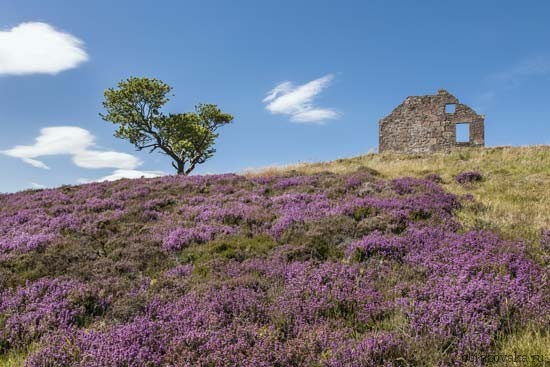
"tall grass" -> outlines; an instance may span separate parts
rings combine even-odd
[[[20,367],[24,366],[25,360],[27,356],[27,353],[23,352],[9,352],[9,353],[2,355],[0,355],[0,367]]]

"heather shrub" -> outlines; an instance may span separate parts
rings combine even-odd
[[[175,267],[170,269],[165,272],[166,276],[176,278],[187,277],[191,275],[193,270],[193,265],[188,264],[186,265],[179,265]]]
[[[64,338],[55,337],[47,343],[58,343],[54,352],[47,347],[34,355],[30,360],[32,365],[38,365],[47,356],[57,363],[64,361],[78,361],[81,356],[90,356],[89,365],[160,365],[174,363],[181,365],[218,365],[222,366],[243,365],[247,366],[295,363],[309,365],[321,360],[321,356],[305,352],[309,347],[322,353],[331,348],[340,349],[342,340],[352,341],[352,330],[335,320],[350,320],[354,318],[367,322],[378,314],[380,306],[373,302],[379,297],[361,281],[362,277],[357,268],[328,263],[318,268],[312,264],[294,263],[284,274],[278,263],[267,264],[272,265],[265,275],[282,278],[285,287],[280,297],[273,299],[270,306],[268,294],[254,282],[210,287],[200,292],[191,292],[176,301],[165,304],[154,301],[146,308],[145,316],[136,317],[133,321],[101,331],[78,331],[68,330]],[[354,355],[376,362],[391,354],[400,343],[389,339],[387,346],[375,346],[376,342],[366,338],[363,353],[356,351]],[[279,315],[294,315],[292,323],[285,326]],[[348,356],[342,353],[330,358],[334,364]],[[314,284],[315,293],[303,292]],[[319,351],[319,343],[324,346]],[[327,287],[317,286],[326,283]]]
[[[44,278],[31,283],[27,283],[25,287],[20,287],[14,290],[6,290],[1,293],[0,304],[1,321],[0,344],[2,351],[12,348],[22,348],[46,334],[51,330],[68,328],[73,325],[84,324],[86,316],[93,316],[102,312],[105,306],[102,300],[96,297],[87,290],[83,284],[71,280],[53,279]]]
[[[290,187],[301,186],[306,186],[314,184],[316,178],[312,176],[292,176],[294,177],[285,178],[277,181],[273,186],[274,189],[282,190],[286,189]]]
[[[401,238],[393,236],[385,236],[378,232],[373,232],[350,245],[347,251],[347,255],[353,260],[361,262],[373,257],[377,257],[394,260],[399,262],[403,261],[403,258],[406,253],[406,249]]]
[[[286,270],[284,277],[284,290],[276,301],[272,314],[277,315],[283,314],[285,322],[284,329],[286,335],[293,335],[305,324],[316,322],[321,319],[339,318],[354,322],[357,328],[361,328],[363,324],[369,324],[382,314],[382,300],[379,294],[369,284],[367,278],[363,277],[358,267],[336,263],[326,262],[318,266],[313,266],[307,262],[293,262]]]
[[[142,204],[141,208],[144,210],[151,211],[160,211],[165,210],[169,208],[175,204],[176,202],[174,199],[170,198],[160,198],[156,199],[153,199],[149,200]]]
[[[120,243],[112,244],[112,246],[109,250],[106,261],[110,261],[116,264],[114,270],[122,270],[125,268],[127,273],[132,273],[136,274],[156,272],[165,268],[168,262],[166,254],[151,242],[138,243],[131,241],[121,241]],[[98,262],[102,262],[100,258]]]
[[[280,239],[281,242],[294,245],[288,248],[286,255],[289,260],[316,260],[323,261],[332,258],[341,258],[343,253],[343,249],[346,243],[355,236],[356,228],[356,223],[350,217],[335,215],[320,219],[300,228],[295,227],[283,234]]]
[[[550,230],[541,230],[540,238],[540,242],[542,250],[548,254],[550,255]]]
[[[366,177],[370,177],[374,178],[375,177],[380,176],[380,172],[373,168],[365,165],[361,165],[363,166],[359,166],[356,170],[356,173],[362,174],[366,176]]]
[[[396,333],[381,332],[380,333],[368,334],[356,341],[351,341],[351,343],[341,346],[333,352],[327,364],[330,366],[363,366],[368,367],[383,366],[387,367],[394,366],[400,366],[407,355],[407,346]]]
[[[424,177],[426,180],[434,182],[439,184],[440,183],[444,182],[443,181],[442,177],[440,175],[433,173],[429,173],[431,174],[428,174]]]
[[[94,280],[93,283],[95,287],[103,290],[108,296],[109,303],[102,316],[102,320],[106,322],[115,322],[113,323],[127,322],[140,315],[144,311],[149,300],[151,284],[151,278],[144,276],[134,279],[130,279],[119,277],[108,276],[103,278]]]
[[[111,198],[107,199],[104,199],[92,197],[85,202],[84,206],[84,210],[88,210],[94,212],[103,212],[101,211],[120,209],[123,207],[123,204],[120,202]]]
[[[55,246],[50,246],[39,252],[35,251],[10,256],[2,262],[0,268],[3,273],[2,279],[7,286],[16,288],[23,285],[28,281],[33,281],[45,277],[49,277],[53,278],[64,275],[73,275],[71,269],[76,268],[83,262],[92,261],[96,254],[91,252],[89,248],[72,244],[59,244]]]
[[[455,179],[459,184],[465,184],[477,182],[481,181],[483,178],[480,172],[474,171],[466,171],[468,172],[463,172],[456,176]]]
[[[409,312],[412,326],[420,333],[427,333],[438,335],[438,343],[450,354],[455,353],[460,356],[489,349],[498,333],[509,333],[527,320],[534,317],[533,310],[546,313],[544,286],[547,280],[537,265],[523,254],[521,244],[515,245],[505,242],[489,232],[472,232],[461,235],[439,231],[422,230],[409,236],[406,241],[418,241],[407,257],[410,262],[427,266],[429,277],[426,284],[410,294],[414,305]],[[453,261],[446,260],[443,254],[447,254],[447,259],[452,257]],[[441,245],[433,244],[442,241]]]
[[[188,246],[193,243],[203,243],[213,239],[216,236],[220,234],[230,234],[234,232],[233,228],[226,226],[217,226],[201,225],[190,228],[181,228],[171,231],[164,239],[162,245],[163,250],[168,251],[178,251]]]
[[[457,211],[471,210],[477,201],[447,193],[434,177],[384,180],[369,170],[342,175],[329,173],[248,178],[236,175],[174,177],[102,183],[0,196],[0,354],[33,346],[27,361],[28,366],[351,366],[455,365],[469,354],[492,353],[511,335],[521,335],[527,325],[548,323],[548,280],[543,261],[533,261],[521,242],[508,242],[492,231],[466,231],[457,220]],[[546,232],[541,232],[541,250],[546,251]]]
[[[382,214],[372,217],[365,218],[359,221],[356,226],[357,235],[359,236],[367,234],[373,232],[378,231],[383,232],[390,231],[393,227],[392,222],[396,221],[389,215],[381,213]]]

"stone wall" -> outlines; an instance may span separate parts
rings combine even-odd
[[[403,103],[393,110],[391,114],[379,121],[379,152],[390,151],[409,153],[420,153],[444,150],[459,146],[484,146],[484,115],[478,115],[472,108],[460,103],[457,98],[445,90],[439,90],[436,95],[418,96],[407,97]],[[462,123],[469,123],[469,142],[457,142],[456,135],[456,125]],[[446,105],[455,105],[455,112],[446,112]]]

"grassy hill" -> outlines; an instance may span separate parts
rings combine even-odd
[[[251,172],[243,176],[225,175],[126,180],[0,195],[0,366],[366,366],[398,366],[479,365],[480,358],[490,355],[525,355],[528,361],[508,364],[542,366],[541,355],[548,359],[550,308],[548,269],[550,258],[550,147],[496,148],[414,156],[384,154]]]

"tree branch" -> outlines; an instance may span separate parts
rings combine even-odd
[[[150,151],[154,151],[153,150],[158,148],[158,144],[156,143],[152,143],[154,144],[142,145],[137,146],[137,150],[140,151],[144,149],[153,147],[154,149]]]

